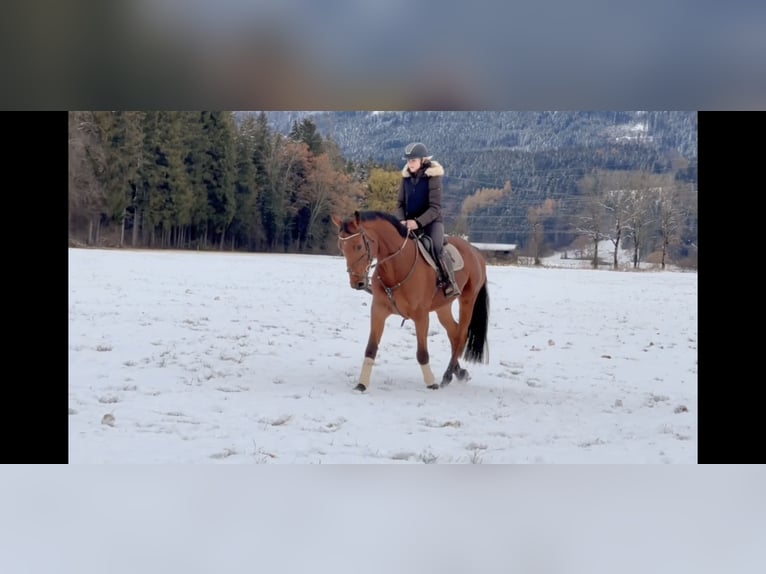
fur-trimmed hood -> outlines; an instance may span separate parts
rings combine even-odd
[[[428,177],[443,176],[445,172],[443,167],[436,161],[430,160],[428,166],[425,171],[425,175]],[[407,178],[412,177],[406,165],[402,168],[402,177]]]

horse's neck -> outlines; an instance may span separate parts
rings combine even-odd
[[[391,226],[387,224],[390,229],[383,229],[382,233],[380,228],[374,229],[374,239],[378,245],[377,256],[378,264],[392,269],[402,263],[399,256],[406,252],[412,247],[414,247],[414,242],[410,241],[403,237]]]
[[[383,235],[383,234],[378,235],[379,252],[377,257],[383,258],[393,254],[400,250],[405,240],[396,232],[392,234]]]

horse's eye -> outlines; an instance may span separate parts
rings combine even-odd
[[[360,245],[358,245],[354,248],[358,251],[362,249],[362,246]]]

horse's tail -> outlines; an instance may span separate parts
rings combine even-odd
[[[489,313],[489,298],[486,279],[480,290],[474,305],[472,317],[468,328],[466,345],[463,357],[466,361],[474,363],[482,362],[487,364],[489,357],[489,352],[487,340]]]

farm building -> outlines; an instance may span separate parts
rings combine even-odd
[[[483,243],[471,242],[471,244],[481,251],[488,263],[495,264],[509,264],[517,262],[516,244],[490,243]]]

